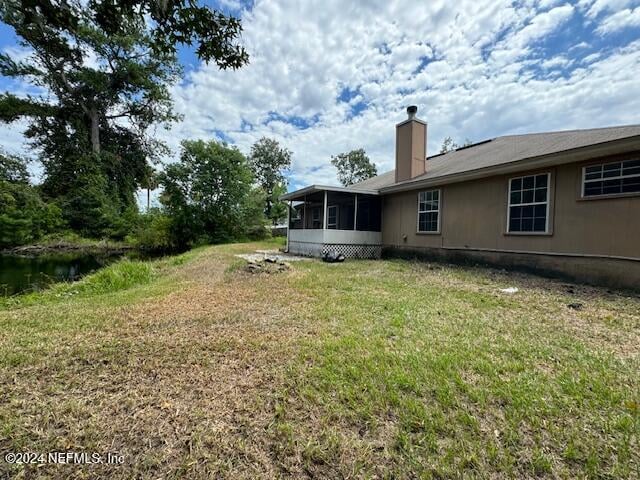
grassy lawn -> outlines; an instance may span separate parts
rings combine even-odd
[[[63,478],[272,478],[276,477],[357,478],[527,478],[640,478],[640,296],[498,271],[402,261],[296,262],[290,271],[276,274],[248,274],[234,254],[277,245],[272,242],[201,248],[181,256],[153,262],[123,262],[80,282],[0,304],[0,476]],[[124,456],[123,465],[10,465],[2,461],[6,452],[51,452],[116,452]],[[518,287],[514,295],[499,291],[504,287]]]

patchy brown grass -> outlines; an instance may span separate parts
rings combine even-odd
[[[117,306],[75,304],[74,308],[97,320],[95,327],[56,334],[54,326],[52,340],[42,339],[34,349],[40,352],[17,365],[3,365],[1,376],[0,417],[3,427],[0,443],[1,452],[18,451],[40,452],[63,451],[120,452],[125,458],[125,465],[78,465],[10,466],[0,462],[0,472],[27,478],[36,474],[56,478],[95,478],[168,477],[203,478],[229,475],[235,478],[272,477],[278,472],[272,458],[268,428],[273,419],[273,390],[282,383],[283,368],[291,360],[297,340],[310,332],[292,318],[289,302],[294,299],[279,294],[277,281],[239,273],[224,274],[233,258],[222,249],[210,249],[183,266],[165,271],[174,284],[169,292]],[[20,348],[20,333],[6,338],[6,348]],[[30,316],[28,308],[20,316]]]
[[[640,300],[637,296],[497,271],[395,261],[349,262],[338,265],[299,261],[287,272],[255,275],[245,272],[233,254],[260,248],[257,244],[211,247],[154,263],[154,281],[115,292],[58,298],[50,295],[0,310],[0,459],[7,452],[117,452],[124,455],[125,465],[10,465],[0,461],[0,476],[23,478],[408,478],[639,477],[638,433],[640,429]],[[518,286],[518,294],[504,295],[499,288]],[[579,311],[566,306],[571,303],[583,304]]]

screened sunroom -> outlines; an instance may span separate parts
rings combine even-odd
[[[356,258],[379,258],[381,254],[381,197],[374,191],[345,187],[318,186],[314,185],[285,195],[281,198],[289,203],[289,215],[287,241],[287,251],[298,255],[320,256],[329,251],[335,250],[347,257]]]

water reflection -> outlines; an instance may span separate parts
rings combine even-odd
[[[33,257],[29,257],[13,255],[0,255],[0,295],[9,295],[29,291],[39,290],[54,282],[72,280],[76,280],[82,276],[98,269],[119,258],[119,255],[106,255],[72,254],[66,253],[64,254],[51,254]]]

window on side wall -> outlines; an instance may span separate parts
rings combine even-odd
[[[550,173],[526,176],[509,179],[508,228],[508,233],[549,233],[549,197]]]
[[[418,193],[418,227],[417,231],[420,233],[439,233],[440,229],[440,190],[431,190]]]
[[[610,195],[633,194],[640,193],[640,158],[588,166],[583,168],[582,196],[586,198]]]

